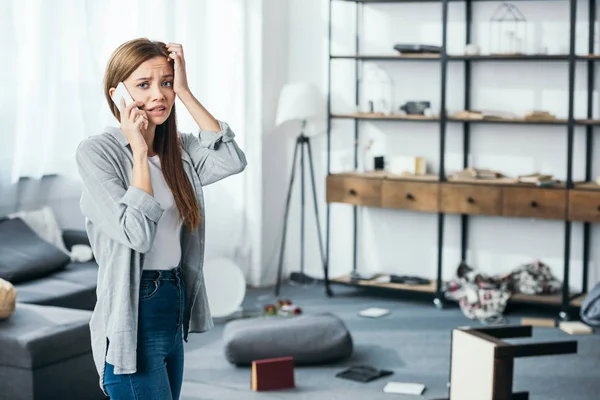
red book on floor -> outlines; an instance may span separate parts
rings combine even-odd
[[[252,362],[252,374],[251,385],[253,391],[262,391],[288,389],[295,387],[294,374],[294,362],[293,357],[283,357],[260,360],[256,360]]]

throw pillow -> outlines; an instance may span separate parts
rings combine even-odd
[[[29,211],[20,211],[8,215],[9,218],[20,218],[38,235],[43,239],[52,244],[57,248],[67,254],[69,254],[62,237],[62,232],[59,226],[53,210],[50,207],[46,206],[40,209]]]
[[[10,281],[14,284],[43,277],[53,272],[63,269],[71,261],[69,256],[37,235],[21,218],[14,218],[0,222],[0,278]]]

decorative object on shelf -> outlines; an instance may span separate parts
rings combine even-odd
[[[459,119],[482,120],[515,119],[519,117],[514,113],[502,111],[494,110],[462,110],[455,113],[454,117]]]
[[[7,319],[14,313],[16,305],[16,290],[13,285],[9,282],[5,280],[0,278],[0,320]]]
[[[365,63],[363,73],[360,82],[361,99],[365,99],[363,103],[359,106],[359,112],[378,113],[385,115],[391,115],[394,109],[393,88],[393,81],[388,73],[373,63]]]
[[[373,172],[374,168],[373,147],[375,140],[371,138],[366,144],[363,149],[362,156],[362,162],[359,166],[359,170],[356,172]]]
[[[532,111],[527,111],[524,116],[525,121],[526,120],[541,121],[548,120],[557,120],[556,116],[551,113],[547,111],[539,110],[530,110]]]
[[[460,171],[455,172],[452,176],[456,178],[471,179],[479,179],[492,180],[504,177],[500,172],[495,171],[487,169],[481,169],[472,167],[468,167]]]
[[[470,43],[465,46],[465,55],[472,56],[481,54],[480,53],[480,46],[476,44]]]
[[[391,156],[387,171],[392,174],[401,175],[407,174],[417,176],[421,175],[425,175],[427,172],[426,160],[422,157],[408,156]]]
[[[385,166],[385,163],[384,156],[377,156],[375,157],[374,158],[374,170],[376,171],[380,171],[384,170]]]
[[[400,43],[393,46],[393,47],[400,55],[407,54],[440,54],[442,48],[441,46],[422,44],[406,44]]]
[[[318,211],[312,154],[309,137],[306,129],[308,123],[320,121],[325,115],[325,110],[323,98],[316,87],[309,83],[300,82],[285,85],[281,92],[278,105],[276,120],[277,125],[294,122],[300,124],[300,131],[296,139],[289,184],[287,194],[278,267],[278,272],[275,293],[279,294],[286,241],[287,225],[293,185],[295,177],[298,153],[300,149],[301,201],[300,272],[290,276],[290,283],[300,285],[311,284],[317,282],[304,273],[304,211],[305,159],[304,155],[306,147],[308,155],[308,162],[310,170],[310,177],[315,215],[319,249],[325,276],[327,276],[327,267],[321,232],[321,225]]]
[[[427,101],[408,101],[403,105],[399,107],[399,111],[400,110],[409,115],[426,115],[427,110],[431,110],[431,102]]]
[[[544,186],[551,185],[557,183],[557,180],[553,178],[553,176],[548,174],[544,174],[534,173],[535,174],[521,175],[517,178],[520,183],[533,184],[537,186]]]
[[[527,21],[525,17],[518,7],[511,3],[504,3],[500,5],[493,14],[490,20],[490,31],[489,35],[490,43],[490,54],[496,54],[515,55],[524,54],[524,49],[527,48]]]

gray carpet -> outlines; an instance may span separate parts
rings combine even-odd
[[[355,348],[352,358],[338,364],[316,367],[295,367],[296,390],[257,393],[250,390],[250,368],[233,367],[224,359],[221,337],[224,321],[217,321],[217,327],[208,333],[191,335],[186,347],[186,364],[182,400],[205,399],[322,399],[335,400],[370,399],[432,399],[446,397],[449,361],[450,332],[452,328],[466,325],[477,326],[481,324],[464,318],[458,308],[438,310],[430,302],[371,296],[351,288],[334,286],[335,297],[327,298],[321,285],[308,288],[283,287],[280,298],[288,298],[302,307],[305,313],[332,312],[344,320],[353,337]],[[518,359],[515,363],[515,391],[529,391],[531,400],[580,400],[597,399],[600,392],[600,334],[571,336],[554,328],[534,328],[534,340],[541,341],[577,339],[579,343],[579,354]],[[336,378],[335,374],[348,366],[356,364],[367,364],[378,368],[394,370],[394,375],[367,383],[360,383]],[[420,382],[428,388],[422,396],[395,395],[383,393],[382,389],[387,381]],[[272,289],[248,290],[244,306],[248,311],[276,301]],[[358,318],[357,311],[372,306],[390,308],[391,314],[378,319]],[[509,323],[519,323],[521,316],[535,316],[517,308],[506,315]]]

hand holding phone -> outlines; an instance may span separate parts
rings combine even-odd
[[[115,89],[111,97],[113,101],[119,109],[120,115],[121,129],[127,138],[133,152],[136,153],[147,152],[148,147],[142,133],[142,129],[147,129],[148,125],[148,120],[144,111],[138,108],[143,104],[140,102],[136,102],[131,96],[122,81],[120,82]]]
[[[121,108],[121,99],[124,98],[126,107],[135,102],[132,97],[126,88],[123,82],[120,82],[115,89],[111,97],[113,101],[118,108]]]

